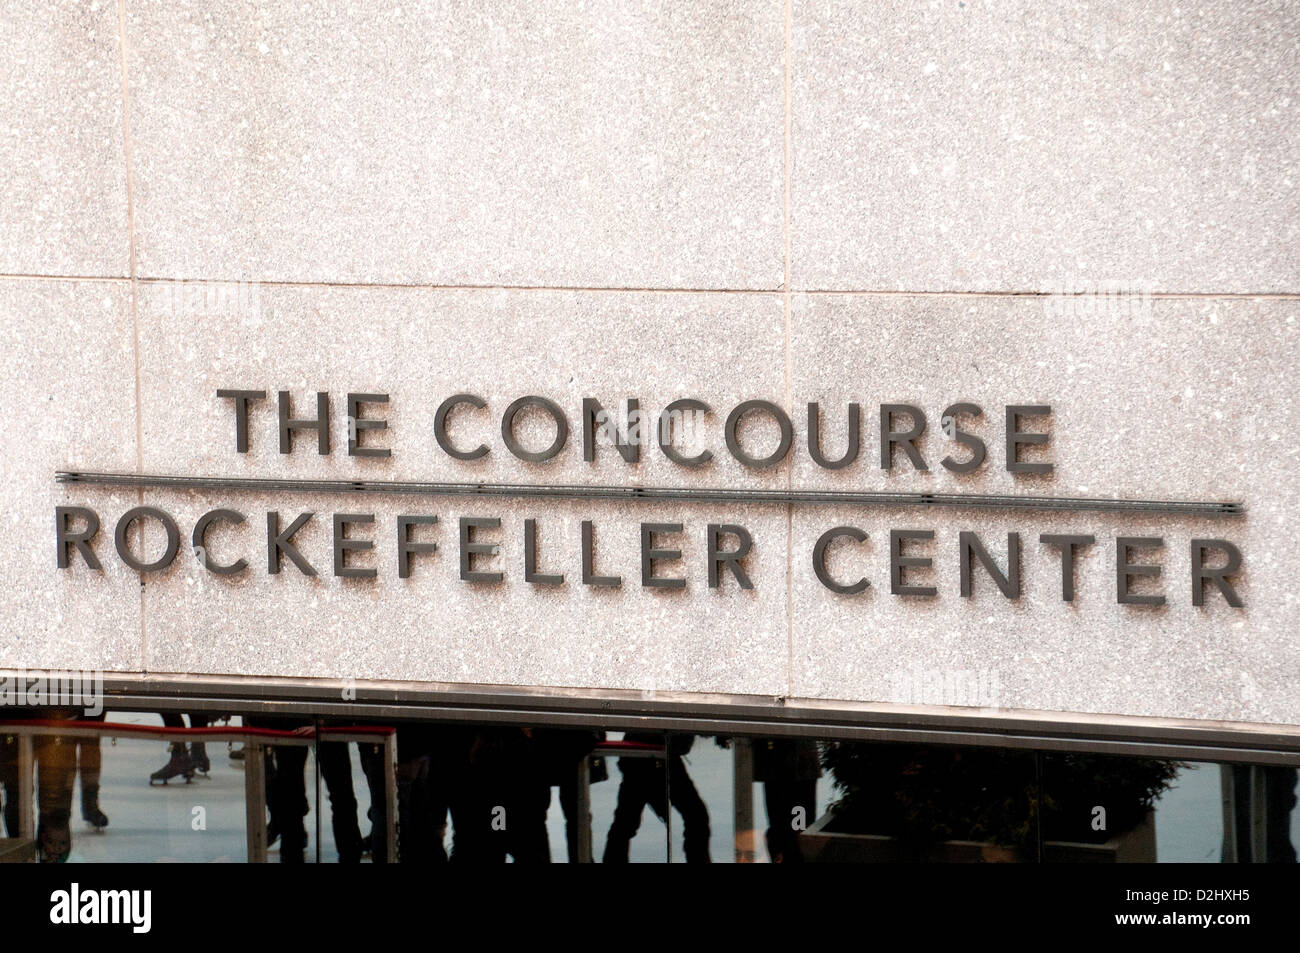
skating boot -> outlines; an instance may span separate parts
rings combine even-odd
[[[83,819],[98,831],[102,831],[109,823],[108,817],[103,813],[98,804],[98,787],[83,787],[81,801]]]
[[[171,745],[171,757],[168,763],[150,776],[150,784],[165,784],[171,779],[177,777],[184,777],[186,783],[191,783],[194,771],[190,758],[183,743],[177,742]]]
[[[201,742],[195,742],[190,745],[189,752],[191,763],[195,771],[203,775],[208,775],[211,766],[210,761],[206,753],[205,744]]]

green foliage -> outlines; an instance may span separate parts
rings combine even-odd
[[[990,842],[1033,854],[1037,848],[1038,789],[1033,752],[996,749],[969,749],[847,743],[824,745],[822,759],[841,796],[832,806],[831,829],[846,832],[896,836],[905,847],[918,848],[946,839]],[[1180,766],[1178,762],[1081,754],[1043,754],[1043,839],[1099,843],[1126,831],[1139,823],[1155,799],[1171,784]],[[1093,807],[1100,805],[1107,810],[1107,831],[1092,831]]]

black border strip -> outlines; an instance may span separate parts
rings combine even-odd
[[[815,504],[883,507],[946,507],[1048,511],[1091,511],[1155,513],[1221,517],[1244,515],[1242,502],[1226,502],[1053,497],[996,494],[908,493],[829,490],[788,490],[588,485],[552,485],[220,477],[57,471],[56,482],[62,484],[251,492],[283,491],[313,493],[366,493],[463,497],[530,498],[576,500],[665,501],[754,504]]]

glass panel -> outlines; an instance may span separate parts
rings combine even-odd
[[[1233,765],[1094,755],[1044,754],[1045,827],[1048,860],[1118,862],[1295,862],[1300,821],[1295,808],[1296,770],[1292,768]]]
[[[818,782],[822,775],[819,743],[811,739],[696,736],[673,733],[669,745],[669,795],[673,806],[671,856],[673,862],[803,862],[799,838],[825,810],[825,792],[830,786]]]
[[[1156,805],[1177,788],[1178,777],[1189,767],[1172,760],[1118,757],[1088,753],[1048,753],[1042,754],[1044,858],[1050,862],[1154,862],[1159,858]],[[1202,828],[1195,836],[1213,839],[1220,833],[1209,833],[1218,822],[1217,811],[1205,811],[1201,805],[1194,811],[1195,823]],[[1174,804],[1186,801],[1181,795],[1173,797]]]
[[[647,784],[647,792],[655,795],[648,803],[657,817],[665,817],[665,802],[669,809],[666,816],[669,859],[673,862],[703,863],[734,861],[733,759],[729,739],[673,732],[667,736],[664,757],[655,761],[655,785]]]
[[[816,740],[804,738],[756,738],[748,741],[752,768],[754,817],[764,821],[754,825],[762,835],[756,838],[755,860],[759,862],[803,863],[808,845],[803,837],[827,812],[832,785],[826,778],[821,766],[822,746]]]
[[[667,792],[663,765],[666,753],[666,737],[661,731],[621,732],[611,731],[596,753],[603,757],[606,780],[591,785],[593,860],[605,863],[662,863],[668,860],[668,830],[664,822],[663,805]]]
[[[1038,859],[1037,794],[1034,752],[963,747],[828,742],[822,745],[822,763],[835,790],[829,810],[798,838],[804,860],[827,862],[1034,862]]]
[[[244,861],[250,852],[244,818],[262,811],[267,861],[444,863],[557,862],[586,858],[596,862],[1034,862],[1295,862],[1300,836],[1296,769],[1010,749],[629,732],[439,721],[318,721],[309,715],[237,717],[119,712],[74,722],[72,710],[8,711],[19,726],[0,729],[0,789],[7,840],[4,848],[64,861]],[[31,797],[22,797],[25,770]]]
[[[22,735],[30,736],[33,754],[31,827],[36,857],[47,862],[244,861],[247,856],[243,774],[218,763],[216,745],[191,737],[173,741],[133,736],[128,730],[113,734],[113,724],[157,730],[164,726],[157,714],[109,712],[73,727],[70,713],[43,710],[28,717],[43,719],[56,715],[67,715],[69,728],[41,733],[25,728],[0,728],[0,779],[3,785],[6,836],[20,838],[24,824],[20,809],[20,748]],[[5,712],[6,720],[15,716],[12,710]],[[105,733],[95,738],[96,727]]]
[[[641,766],[650,765],[663,749],[662,733],[624,737],[621,733],[598,730],[428,721],[389,722],[395,729],[394,799],[397,823],[394,832],[398,859],[406,863],[576,862],[580,858],[657,862],[667,859],[663,827],[652,815],[634,820],[629,806],[615,821],[620,791],[629,772],[636,785]],[[363,847],[377,863],[385,858],[387,832],[382,750],[373,748],[365,767],[359,756],[365,745],[353,742],[351,772],[357,815],[367,817],[374,834]],[[337,744],[322,739],[322,803],[333,804],[330,776],[344,776],[343,756],[326,752]],[[324,860],[336,859],[330,847],[340,841],[334,810],[324,818],[321,838]],[[347,732],[355,723],[325,722],[326,730]],[[341,800],[345,820],[353,815],[350,801]],[[325,771],[335,759],[341,764]]]

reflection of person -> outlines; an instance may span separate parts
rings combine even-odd
[[[1290,837],[1291,815],[1297,804],[1297,782],[1299,773],[1297,769],[1280,766],[1272,766],[1264,769],[1267,774],[1270,799],[1268,821],[1269,863],[1297,863],[1297,850]]]
[[[15,838],[19,837],[18,770],[18,740],[16,734],[4,733],[0,728],[0,798],[3,804],[3,819],[6,837]],[[14,717],[11,710],[5,712],[6,719]]]
[[[305,771],[309,747],[302,744],[268,745],[274,756],[274,773],[267,778],[267,805],[270,816],[268,844],[278,835],[281,863],[303,863],[308,840],[304,819],[310,810],[306,787]],[[330,800],[332,828],[341,863],[354,863],[360,860],[362,845],[357,818],[357,807],[351,776],[351,765],[346,742],[325,742],[317,745],[317,758]],[[243,721],[250,726],[285,731],[293,731],[310,726],[310,719],[260,716],[245,716]]]
[[[362,838],[363,849],[370,851],[373,863],[388,863],[388,816],[386,786],[386,766],[384,758],[384,746],[380,744],[358,743],[358,759],[367,782],[370,798],[367,816],[371,826],[368,834]]]
[[[324,780],[330,803],[332,829],[340,863],[360,863],[363,845],[357,818],[357,804],[352,778],[352,768],[348,742],[323,742],[318,744],[316,750],[321,775]],[[306,750],[304,746],[304,761]]]
[[[798,842],[799,835],[814,818],[816,799],[816,783],[821,773],[816,742],[808,739],[755,739],[752,745],[754,780],[763,782],[768,824],[766,835],[767,849],[773,863],[798,863],[803,861]]]
[[[210,769],[210,762],[206,754],[205,743],[197,741],[191,744],[188,751],[184,741],[175,741],[170,746],[170,757],[168,763],[150,776],[150,783],[166,783],[173,778],[182,777],[188,782],[193,778],[196,772],[206,775]],[[164,726],[171,728],[185,728],[184,719],[180,713],[168,712],[161,714]],[[190,713],[190,728],[206,727],[212,722],[209,715],[202,713]]]
[[[473,730],[462,725],[418,723],[399,725],[396,736],[397,751],[398,853],[401,863],[446,863],[448,859],[444,842],[453,789],[467,770],[466,757]],[[453,814],[453,824],[458,832],[465,824]],[[379,828],[376,821],[376,842]]]
[[[38,810],[37,847],[41,861],[45,863],[66,861],[71,851],[72,841],[70,829],[71,803],[76,770],[76,745],[73,739],[57,736],[41,735],[35,739],[35,759],[38,770]]]
[[[81,810],[83,819],[97,830],[102,830],[109,824],[109,819],[100,808],[98,799],[102,760],[99,736],[92,738],[77,738],[77,768],[80,776],[81,798]],[[102,712],[96,716],[84,716],[84,720],[103,722],[106,714]]]
[[[455,829],[452,863],[501,863],[508,853],[516,863],[550,863],[550,851],[545,819],[550,796],[541,749],[530,728],[483,726],[475,731],[468,748],[463,782],[452,786],[451,808]]]
[[[44,863],[67,861],[72,843],[70,827],[72,793],[76,777],[76,739],[45,734],[33,736],[33,754],[36,777],[38,818],[37,822],[36,847],[39,860]],[[18,798],[18,738],[16,734],[6,737],[0,751],[0,778],[5,790],[4,814],[5,826],[10,837],[18,837],[20,825]],[[16,708],[5,711],[6,720],[18,721],[77,718],[81,714],[76,710]]]
[[[582,825],[589,822],[589,818],[578,818],[578,766],[604,739],[605,732],[562,729],[536,729],[533,736],[541,747],[547,786],[559,786],[559,801],[564,817],[568,861],[575,864],[578,859],[578,837]],[[607,779],[603,759],[595,759],[589,778],[589,783],[597,783]]]
[[[684,851],[687,862],[710,863],[709,846],[710,834],[708,812],[687,772],[682,758],[693,747],[694,735],[670,735],[666,759],[621,757],[619,767],[623,777],[619,788],[614,819],[608,834],[603,859],[603,863],[628,863],[630,843],[639,828],[644,809],[647,803],[661,820],[665,820],[670,804],[682,816]],[[648,744],[660,743],[662,735],[628,732],[624,740]],[[667,790],[665,790],[664,766],[667,762]]]

